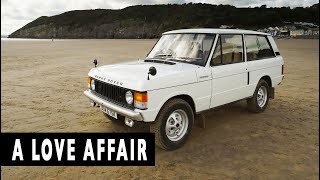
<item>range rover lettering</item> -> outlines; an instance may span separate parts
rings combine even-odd
[[[88,88],[84,93],[90,100],[92,105],[100,108],[105,116],[112,121],[124,121],[126,125],[132,127],[137,120],[150,124],[150,132],[155,133],[156,143],[159,147],[168,150],[173,150],[182,146],[190,136],[194,121],[195,115],[207,110],[236,101],[246,99],[249,111],[257,113],[263,112],[266,108],[270,98],[274,98],[274,88],[284,79],[284,62],[273,39],[269,34],[247,30],[229,29],[182,29],[163,33],[161,37],[144,60],[101,66],[92,68],[88,74]]]

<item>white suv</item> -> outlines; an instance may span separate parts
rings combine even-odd
[[[91,101],[93,106],[98,106],[111,121],[124,121],[127,125],[132,127],[135,121],[141,121],[150,123],[150,131],[155,133],[156,143],[159,147],[169,150],[181,147],[186,141],[192,130],[195,115],[209,109],[247,98],[248,109],[253,112],[263,112],[267,107],[269,98],[274,98],[274,87],[283,80],[283,68],[284,62],[272,37],[268,34],[247,30],[225,29],[183,29],[165,32],[144,60],[118,64],[108,65],[92,68],[89,73],[88,88],[84,93]]]

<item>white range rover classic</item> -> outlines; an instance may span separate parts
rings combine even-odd
[[[184,29],[165,32],[144,60],[134,61],[126,63],[108,65],[92,68],[89,73],[88,88],[84,93],[90,100],[92,105],[100,108],[105,116],[112,121],[124,121],[126,125],[132,127],[135,121],[149,122],[150,132],[155,133],[156,144],[163,149],[172,150],[181,147],[186,141],[192,130],[195,115],[209,109],[240,100],[246,99],[249,111],[258,113],[264,111],[268,104],[269,98],[274,98],[274,87],[283,80],[284,62],[273,39],[269,34],[247,30],[229,29]]]

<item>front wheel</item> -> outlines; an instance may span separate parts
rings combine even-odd
[[[265,110],[268,104],[269,100],[269,96],[270,88],[268,84],[265,80],[261,79],[258,83],[258,84],[254,93],[253,97],[249,98],[247,101],[247,103],[249,111],[257,113],[262,112]]]
[[[157,146],[164,149],[169,150],[173,150],[183,146],[191,133],[192,127],[193,127],[194,117],[193,111],[190,105],[185,101],[181,99],[171,99],[163,106],[154,122],[150,124],[150,132],[155,133],[155,141]]]

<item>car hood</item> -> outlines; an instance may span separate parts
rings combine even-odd
[[[91,69],[88,75],[94,78],[107,83],[112,84],[126,88],[135,90],[140,91],[145,91],[175,86],[191,83],[197,82],[196,70],[202,67],[194,65],[185,63],[176,63],[172,65],[168,64],[154,63],[152,62],[136,61],[126,63],[107,65],[98,67]],[[157,73],[155,76],[149,75],[149,80],[147,79],[150,66],[156,67]]]

